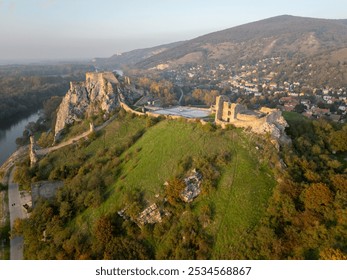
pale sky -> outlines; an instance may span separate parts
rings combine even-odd
[[[80,59],[98,57],[108,57],[116,53],[183,40],[191,39],[198,36],[250,22],[284,14],[299,16],[336,19],[347,18],[347,0],[285,0],[210,0],[99,0],[0,0],[0,61],[6,60]]]

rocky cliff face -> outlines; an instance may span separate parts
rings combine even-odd
[[[270,134],[274,140],[279,141],[279,143],[284,144],[289,144],[291,141],[289,137],[287,135],[285,131],[285,128],[289,126],[288,124],[282,115],[282,112],[279,110],[271,109],[263,107],[260,111],[263,113],[267,114],[265,118],[265,120],[261,125],[257,125],[253,127],[252,128],[253,131],[257,133],[262,134],[270,133]],[[277,142],[272,142],[275,143]]]
[[[117,92],[118,92],[117,86],[119,85],[117,78],[110,72],[105,72],[101,73],[86,73],[86,81],[82,82],[71,82],[69,91],[67,92],[60,105],[58,110],[55,128],[55,140],[59,139],[59,137],[62,131],[67,124],[71,124],[76,121],[80,121],[84,117],[93,115],[99,113],[101,109],[104,113],[109,113],[115,109],[118,104]]]

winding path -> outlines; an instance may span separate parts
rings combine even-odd
[[[183,90],[180,88],[179,89],[181,93],[181,95],[178,102],[179,104],[180,106],[182,101],[182,100],[184,96]]]
[[[39,156],[43,156],[49,153],[64,147],[67,146],[68,146],[85,137],[86,137],[93,132],[90,131],[87,131],[66,141],[59,144],[58,145],[47,148],[39,149],[35,150],[37,155]]]
[[[54,146],[47,148],[35,150],[37,155],[39,156],[43,156],[49,153],[64,147],[72,144],[81,139],[86,137],[93,132],[89,130],[81,134],[70,139],[55,146]],[[116,115],[115,115],[112,117],[100,126],[96,127],[94,131],[99,131],[106,127],[107,125],[115,119]]]

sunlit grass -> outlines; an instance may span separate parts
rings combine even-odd
[[[198,215],[201,208],[205,205],[212,206],[214,214],[211,222],[205,229],[214,237],[213,258],[218,258],[229,251],[233,245],[242,242],[243,234],[257,225],[264,212],[275,183],[274,177],[267,165],[260,162],[254,144],[240,129],[226,130],[219,129],[210,131],[197,123],[189,123],[184,121],[164,120],[151,127],[146,128],[146,118],[133,118],[128,115],[125,119],[113,121],[102,131],[97,134],[96,139],[83,146],[83,141],[76,145],[64,148],[49,155],[53,165],[69,164],[73,165],[77,158],[81,156],[86,157],[84,164],[93,166],[96,162],[101,162],[106,166],[108,162],[117,158],[119,163],[115,170],[108,170],[106,175],[112,177],[114,182],[106,186],[106,199],[97,209],[91,208],[80,214],[71,225],[91,228],[97,218],[108,213],[114,213],[123,207],[124,195],[131,190],[136,189],[145,193],[145,200],[149,203],[162,199],[164,191],[164,182],[176,176],[182,176],[181,162],[188,157],[194,160],[207,156],[211,157],[226,152],[231,153],[231,160],[220,169],[220,175],[216,187],[208,192],[202,194],[192,202],[191,209]],[[142,136],[131,142],[132,137],[142,130]]]

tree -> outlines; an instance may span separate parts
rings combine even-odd
[[[139,86],[143,88],[149,88],[151,83],[151,80],[145,77],[141,77],[138,82]]]
[[[346,142],[347,136],[347,126],[346,124],[343,128],[343,129],[336,131],[332,132],[330,136],[330,143],[333,150],[337,152],[346,152],[347,150],[347,140]]]
[[[153,93],[155,95],[159,96],[160,91],[160,87],[158,83],[154,81],[153,81],[150,86],[150,90],[152,94]]]
[[[32,173],[28,163],[23,163],[23,164],[17,167],[16,168],[14,175],[14,181],[18,183],[21,187],[25,189],[30,190]]]
[[[7,188],[7,186],[1,183],[0,184],[0,192],[6,190]]]
[[[330,179],[335,190],[336,191],[340,191],[346,193],[347,193],[347,175],[345,174],[332,174],[330,177]]]
[[[143,198],[144,194],[143,193],[140,189],[136,188],[126,193],[126,194],[124,198],[123,203],[126,210],[126,214],[134,221],[136,221],[140,212],[143,210],[145,204]]]
[[[193,93],[192,91],[192,96],[195,100],[202,101],[204,96],[204,94],[202,90],[200,89],[194,89]]]
[[[220,96],[220,92],[216,90],[211,90],[210,92],[206,92],[205,96],[204,96],[203,100],[205,103],[205,104],[210,106],[216,102],[216,98],[219,94]]]
[[[320,210],[321,208],[322,207],[327,206],[332,202],[333,198],[333,196],[330,190],[325,184],[321,183],[313,183],[305,189],[302,195],[302,199],[304,203],[306,209],[316,210]]]
[[[185,188],[186,187],[183,180],[179,178],[175,177],[175,178],[169,181],[165,189],[167,200],[172,206],[175,206],[179,204],[182,200],[180,196],[182,192]]]
[[[71,204],[69,202],[65,201],[63,201],[60,205],[60,214],[59,212],[60,217],[64,218],[68,218],[67,219],[71,217],[72,215],[73,210]]]
[[[330,248],[326,248],[322,250],[321,250],[319,254],[320,255],[320,259],[327,260],[347,260],[347,254],[346,254],[340,251],[342,250]]]
[[[294,111],[301,114],[301,113],[305,112],[306,108],[306,106],[302,104],[299,104],[294,107]]]
[[[106,244],[106,243],[110,242],[113,237],[114,227],[112,224],[111,218],[108,216],[102,216],[96,221],[94,229],[94,234],[98,242]]]
[[[149,259],[153,258],[151,250],[139,238],[135,239],[127,237],[118,237],[120,238],[115,238],[110,242],[106,244],[103,259],[109,259],[116,260],[114,259],[127,260],[142,260]]]

